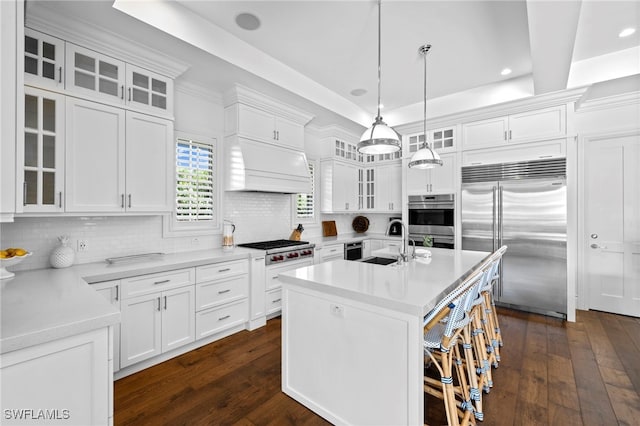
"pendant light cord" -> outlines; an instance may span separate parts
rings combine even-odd
[[[381,91],[381,0],[378,0],[378,87],[377,110],[377,117],[376,121],[381,118],[380,115]]]
[[[428,144],[427,129],[427,107],[426,103],[427,99],[427,61],[426,57],[431,47],[430,43],[420,47],[419,51],[423,55],[424,63],[424,79],[423,98],[424,102],[423,109],[424,119],[423,123],[424,139],[424,143],[423,148],[431,149]]]

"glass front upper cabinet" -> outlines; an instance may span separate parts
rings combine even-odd
[[[127,63],[126,68],[126,85],[127,89],[126,100],[127,104],[133,107],[151,112],[173,113],[173,80],[167,77]]]
[[[64,96],[46,91],[25,86],[24,143],[23,152],[23,182],[17,191],[22,192],[23,208],[24,212],[52,212],[63,211],[64,155]]]
[[[82,95],[88,95],[90,99],[98,98],[117,103],[125,103],[125,63],[94,51],[67,43],[66,47],[67,79],[66,89],[71,92],[75,92]]]
[[[62,90],[64,87],[64,73],[65,41],[36,31],[29,28],[25,28],[24,45],[24,84],[52,89]]]

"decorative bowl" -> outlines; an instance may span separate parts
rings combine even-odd
[[[13,266],[19,263],[26,258],[30,256],[33,252],[28,252],[21,256],[12,256],[14,257],[0,259],[0,279],[7,279],[16,275],[12,272],[8,271],[5,268]]]

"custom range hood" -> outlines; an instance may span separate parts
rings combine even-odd
[[[286,193],[311,193],[311,180],[307,160],[303,152],[242,138],[232,138],[225,143],[225,179],[227,191],[252,191]]]

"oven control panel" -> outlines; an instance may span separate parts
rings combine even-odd
[[[288,262],[286,261],[293,261],[305,259],[313,259],[314,255],[314,250],[311,246],[311,248],[305,248],[290,250],[283,252],[266,255],[266,265]]]

